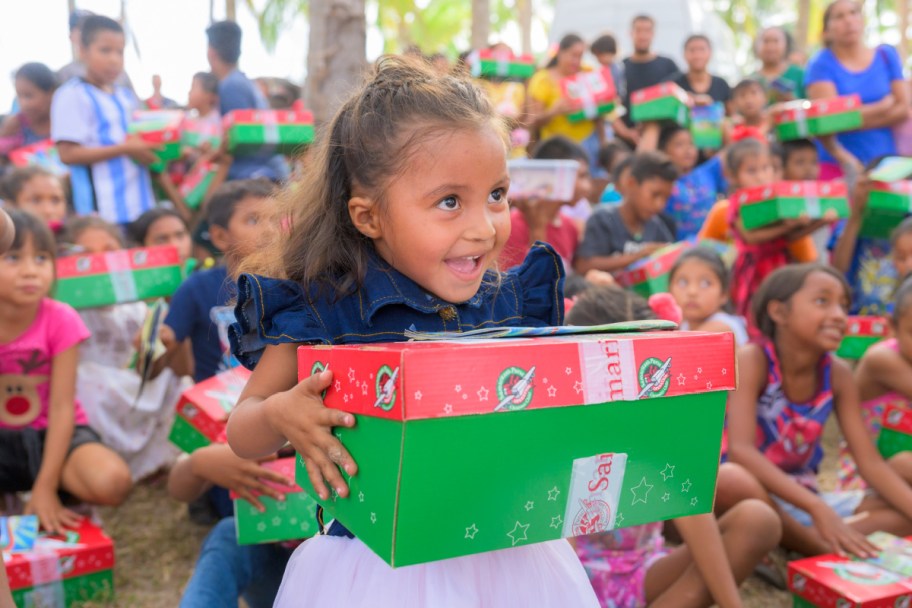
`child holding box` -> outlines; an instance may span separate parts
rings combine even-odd
[[[44,168],[36,166],[15,169],[4,177],[0,185],[0,197],[14,207],[32,213],[41,218],[55,231],[60,229],[67,215],[68,210],[64,186],[59,177]]]

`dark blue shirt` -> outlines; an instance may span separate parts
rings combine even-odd
[[[222,332],[224,337],[220,335],[217,319],[224,318],[223,311],[231,313],[226,308],[236,292],[236,285],[228,278],[225,266],[218,266],[208,270],[199,271],[193,274],[182,284],[173,297],[164,323],[173,330],[178,341],[183,341],[189,338],[191,342],[194,361],[194,378],[196,382],[203,381],[228,368],[226,336],[227,327],[223,327]]]
[[[719,195],[727,192],[728,186],[723,174],[721,159],[716,156],[676,180],[671,196],[668,201],[667,210],[675,220],[678,240],[687,240],[695,238],[699,232],[712,206],[718,201]]]

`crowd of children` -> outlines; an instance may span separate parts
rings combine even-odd
[[[116,20],[84,13],[71,25],[80,50],[79,72],[64,83],[43,64],[25,64],[14,74],[18,111],[0,124],[0,156],[50,138],[60,165],[4,166],[0,186],[0,384],[0,507],[36,515],[45,531],[61,534],[95,505],[120,506],[135,484],[166,474],[169,496],[190,505],[193,519],[213,523],[183,594],[182,607],[235,605],[241,596],[249,606],[741,606],[738,587],[752,572],[781,587],[782,574],[768,556],[778,546],[807,556],[833,552],[865,557],[875,552],[868,533],[912,534],[912,458],[907,451],[883,458],[875,445],[886,405],[912,398],[912,219],[897,219],[886,237],[864,230],[876,170],[897,145],[865,141],[864,129],[880,138],[907,119],[909,107],[898,110],[894,50],[867,49],[852,36],[863,20],[854,0],[834,0],[823,15],[828,47],[804,70],[789,60],[790,38],[782,28],[766,28],[757,39],[758,73],[732,86],[707,71],[712,50],[709,38],[693,34],[684,43],[687,71],[650,50],[657,22],[643,14],[631,23],[632,56],[616,64],[617,41],[607,34],[591,43],[567,34],[531,80],[476,76],[477,54],[466,54],[452,67],[444,57],[383,56],[323,130],[292,177],[288,158],[268,152],[235,158],[209,141],[185,151],[170,171],[150,172],[158,147],[129,132],[133,110],[174,106],[159,91],[143,106],[123,76],[124,32]],[[322,404],[338,369],[326,369],[298,382],[296,346],[403,341],[409,332],[456,332],[489,327],[587,326],[659,319],[675,320],[681,330],[732,334],[737,348],[738,388],[729,395],[714,513],[392,569],[339,520],[320,521],[321,533],[302,542],[239,545],[230,492],[264,511],[264,497],[282,501],[295,482],[265,465],[296,451],[320,500],[349,497],[349,482],[360,470],[333,427],[355,427],[355,416]],[[164,301],[134,301],[78,310],[54,298],[57,265],[65,256],[113,253],[128,248],[171,247],[184,271],[183,283]],[[692,129],[673,120],[634,121],[623,108],[572,121],[564,80],[588,71],[587,49],[613,80],[614,94],[630,109],[634,92],[659,83],[676,82],[692,106],[724,104],[718,147],[698,146]],[[846,67],[862,56],[879,63],[883,99],[862,98],[863,131],[777,142],[774,116],[783,101],[851,93]],[[236,23],[220,22],[207,28],[209,70],[193,76],[186,110],[215,129],[231,110],[267,108],[264,93],[238,69],[241,33]],[[184,455],[169,442],[177,402],[187,389],[239,365],[253,370],[219,440]],[[848,212],[801,215],[760,226],[746,222],[741,190],[834,179],[847,185]],[[571,161],[576,169],[565,197],[512,196],[507,158],[526,157],[540,162]],[[851,365],[834,354],[848,331],[849,315],[884,316],[892,335]],[[626,271],[673,253],[663,293],[646,299],[632,290]],[[819,487],[824,430],[833,413],[841,434],[838,489]],[[200,162],[218,167],[199,208],[186,204],[175,182]],[[143,367],[150,318],[160,318],[156,355]],[[486,50],[503,61],[513,53],[499,43]]]

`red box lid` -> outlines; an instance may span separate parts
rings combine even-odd
[[[898,603],[912,597],[912,583],[899,576],[872,564],[852,560],[834,555],[828,555],[808,558],[788,563],[788,586],[793,593],[821,608],[839,608],[853,606],[861,608],[891,608],[909,605]]]
[[[179,188],[182,195],[186,195],[203,182],[208,175],[216,170],[216,166],[212,163],[207,161],[198,164],[186,175]]]
[[[639,104],[663,97],[672,96],[677,98],[688,105],[691,105],[691,98],[680,86],[672,82],[664,82],[632,92],[631,99],[631,104]]]
[[[684,251],[692,247],[691,243],[681,242],[664,247],[651,255],[631,265],[619,274],[617,278],[620,284],[627,287],[640,283],[650,278],[654,278],[667,273]]]
[[[7,576],[12,590],[29,588],[38,585],[81,576],[113,568],[115,556],[113,542],[102,529],[88,519],[84,519],[75,531],[78,536],[70,542],[64,537],[41,534],[38,539],[34,550],[28,552],[11,554],[8,558],[4,557]]]
[[[236,404],[239,397],[251,374],[245,367],[234,367],[195,385],[183,393],[177,405],[177,412],[212,442],[221,441],[230,412]]]
[[[890,327],[888,319],[877,316],[850,316],[847,320],[846,336],[885,337],[889,335]]]
[[[294,482],[295,479],[296,457],[288,457],[260,463],[262,467],[266,468],[283,475]],[[276,490],[286,494],[302,492],[302,488],[296,484],[292,487],[285,486],[265,479],[261,479],[262,482]],[[234,500],[241,498],[233,490],[229,494],[231,499]],[[260,492],[254,492],[254,495],[259,496]]]
[[[829,182],[819,181],[781,181],[767,185],[737,190],[731,198],[740,206],[747,204],[762,202],[776,198],[785,197],[820,198],[846,198],[848,194],[846,183],[838,181]]]
[[[883,428],[893,430],[904,434],[908,434],[912,435],[912,411],[908,400],[902,399],[887,403],[882,416],[882,424]]]
[[[478,59],[492,61],[507,61],[513,63],[518,63],[532,65],[536,64],[534,58],[531,54],[516,55],[511,51],[502,51],[496,52],[492,49],[482,49],[477,52]]]
[[[912,195],[912,180],[899,180],[901,181],[887,182],[871,182],[871,190],[875,191],[896,193],[908,195]]]
[[[238,110],[234,110],[225,115],[223,120],[223,124],[226,129],[233,124],[313,124],[313,117],[311,111],[301,110],[267,110],[242,109]]]
[[[778,124],[786,122],[793,122],[803,118],[808,118],[851,111],[859,110],[862,102],[857,94],[818,100],[796,100],[780,104],[777,110],[773,112],[772,117],[774,124]]]
[[[29,166],[31,157],[40,152],[47,152],[54,148],[54,143],[51,139],[46,139],[27,146],[17,148],[9,152],[8,157],[10,161],[14,166],[20,167]]]
[[[588,105],[595,105],[612,101],[617,97],[617,90],[611,73],[608,68],[604,67],[598,70],[580,72],[573,76],[562,79],[560,83],[562,95],[569,103],[572,109],[576,110],[584,108]]]
[[[633,400],[653,396],[672,396],[735,389],[736,377],[733,336],[729,333],[659,332],[506,339],[386,343],[366,345],[303,346],[298,349],[299,377],[304,378],[328,366],[334,373],[334,382],[325,396],[326,406],[358,414],[397,420],[407,420]],[[691,355],[695,352],[706,353],[698,361]]]
[[[159,247],[129,249],[95,254],[80,254],[59,258],[56,263],[56,269],[57,279],[64,279],[92,275],[180,265],[179,254],[175,246],[157,246]]]

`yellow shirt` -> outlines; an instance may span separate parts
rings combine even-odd
[[[542,140],[559,135],[565,136],[576,142],[581,142],[591,136],[595,129],[595,121],[587,120],[572,124],[563,114],[553,118],[540,128],[540,139]],[[552,108],[561,97],[561,88],[558,80],[554,78],[548,69],[544,69],[537,72],[530,80],[528,86],[528,96],[544,105],[545,110]]]

